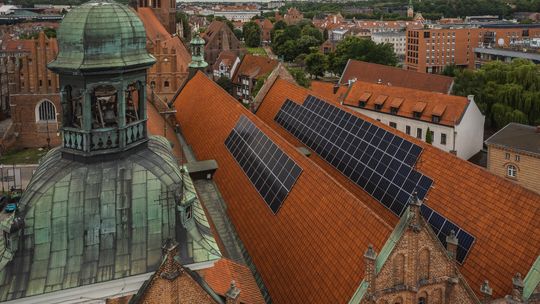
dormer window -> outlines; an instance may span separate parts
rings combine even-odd
[[[382,109],[382,105],[378,104],[375,104],[375,110],[380,111]]]
[[[403,98],[396,97],[395,99],[394,97],[390,105],[390,113],[394,115],[397,115],[399,111],[399,109],[404,100]]]
[[[364,92],[360,97],[359,102],[359,106],[361,107],[365,107],[368,101],[372,94],[368,92]]]
[[[447,106],[443,104],[439,104],[435,106],[432,111],[432,122],[437,123],[439,123],[444,112],[445,112],[446,107]]]
[[[378,111],[382,110],[384,103],[388,97],[389,96],[384,95],[380,95],[375,99],[374,104],[375,110],[379,110]]]
[[[432,122],[437,123],[441,122],[440,121],[440,116],[434,115],[432,115]]]
[[[420,119],[422,116],[424,110],[426,106],[426,103],[421,102],[417,102],[413,108],[412,110],[413,114],[413,118]]]
[[[397,115],[397,114],[399,110],[399,108],[393,107],[390,108],[390,113],[396,115]]]
[[[363,107],[362,108],[366,106],[366,101],[360,101],[359,103],[359,107]]]

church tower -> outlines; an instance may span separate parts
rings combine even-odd
[[[189,64],[189,72],[188,79],[193,78],[197,71],[204,71],[208,67],[208,63],[206,62],[204,57],[205,53],[205,40],[201,38],[199,34],[195,34],[190,42],[190,46],[192,57],[191,61]]]
[[[176,0],[138,0],[138,4],[137,7],[147,7],[152,9],[162,24],[167,30],[171,35],[176,33]]]
[[[412,0],[409,0],[408,6],[407,9],[407,17],[409,18],[413,18],[414,16],[414,10]]]

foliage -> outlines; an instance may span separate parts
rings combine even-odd
[[[244,23],[243,28],[243,33],[245,41],[246,46],[249,47],[259,47],[261,44],[261,29],[258,24],[252,21]]]
[[[516,122],[534,125],[540,124],[540,66],[523,59],[516,59],[509,64],[498,61],[488,63],[478,70],[460,70],[456,72],[455,84],[453,89],[454,94],[463,96],[474,95],[476,103],[486,116],[486,122],[487,126],[497,130],[510,122]]]
[[[326,56],[319,52],[315,52],[317,53],[312,53],[306,56],[305,60],[306,70],[309,74],[316,77],[323,76],[325,71],[327,70],[327,60]]]
[[[394,53],[392,44],[377,44],[371,40],[351,36],[350,35],[336,45],[336,50],[329,58],[329,69],[336,74],[340,74],[344,68],[348,60],[352,59],[375,63],[394,66],[396,65],[398,61]]]
[[[189,23],[189,19],[188,15],[182,12],[177,12],[176,15],[176,22],[182,22],[184,38],[189,41],[191,38],[191,27]]]
[[[308,21],[306,22],[302,22],[296,25],[285,26],[282,30],[283,25],[275,26],[272,35],[272,45],[274,53],[282,58],[286,61],[290,62],[296,59],[300,54],[309,54],[314,49],[321,45],[323,41],[321,32],[317,29]],[[278,25],[279,21],[275,24]]]
[[[8,151],[1,156],[0,157],[0,163],[5,165],[8,164],[36,164],[40,161],[38,160],[47,153],[46,149],[27,148],[29,149],[12,150]]]
[[[244,37],[242,30],[235,28],[233,31],[234,35],[238,38],[236,39],[242,40]]]
[[[429,127],[428,128],[426,134],[425,140],[427,142],[425,143],[432,144],[433,140],[433,134]]]
[[[231,79],[223,75],[216,81],[217,84],[230,94],[232,94],[232,90],[233,86]]]
[[[259,56],[263,56],[267,57],[267,54],[265,50],[261,47],[249,48],[248,46],[247,51],[248,53]]]
[[[299,85],[307,88],[310,86],[311,82],[306,76],[304,71],[302,69],[296,68],[288,68],[289,73],[292,75],[295,80]]]
[[[258,93],[264,84],[271,73],[272,72],[268,72],[268,73],[259,78],[255,84],[252,90],[252,96],[255,97],[256,97]]]
[[[456,75],[457,66],[455,64],[451,64],[446,66],[445,66],[442,72],[443,75],[451,77],[455,77]]]
[[[24,33],[20,35],[19,34],[19,39],[37,39],[39,35],[40,32],[38,31],[34,31],[29,33]],[[52,28],[46,28],[42,30],[48,38],[56,38],[56,29]]]

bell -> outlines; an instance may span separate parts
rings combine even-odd
[[[116,123],[116,117],[114,111],[112,109],[108,109],[105,111],[104,118],[104,122],[107,124],[112,124]]]

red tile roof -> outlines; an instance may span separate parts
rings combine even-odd
[[[336,84],[328,82],[318,81],[312,81],[310,87],[311,90],[317,95],[321,96],[323,99],[337,102],[343,99],[349,87],[343,86],[338,86],[338,90],[335,94],[334,91]]]
[[[230,51],[222,51],[219,55],[214,64],[213,67],[214,70],[219,70],[219,66],[222,62],[227,66],[228,66],[230,69],[236,60],[237,56],[234,52]]]
[[[198,271],[199,274],[218,295],[225,296],[225,295],[229,289],[231,281],[234,280],[237,287],[241,290],[239,299],[241,303],[248,304],[261,303],[259,304],[265,303],[260,291],[252,275],[250,270],[247,266],[239,264],[227,259],[223,258],[215,263],[213,267],[202,269]]]
[[[466,230],[476,237],[476,241],[460,270],[472,288],[478,293],[479,287],[487,278],[493,290],[494,297],[500,297],[511,292],[512,288],[511,279],[516,272],[527,273],[540,252],[540,199],[539,195],[503,178],[497,177],[486,170],[400,132],[399,136],[404,137],[420,146],[424,149],[417,163],[417,170],[434,180],[433,188],[427,193],[428,205]],[[257,112],[259,117],[287,140],[295,145],[301,144],[273,120],[286,98],[302,104],[305,97],[312,92],[279,79],[266,96]],[[358,195],[368,206],[372,206],[369,202],[377,203],[362,190],[350,182],[339,172],[313,153],[310,158],[338,180],[348,189]],[[356,112],[343,107],[344,110],[391,132],[395,133],[398,131]],[[382,214],[379,209],[372,209],[391,224],[395,224],[395,215]],[[337,224],[336,229],[351,228],[351,223]],[[344,302],[349,300],[350,295],[344,294],[339,301]],[[360,230],[366,227],[361,223],[357,223],[356,229]],[[316,229],[313,234],[325,234],[324,230]],[[348,267],[354,266],[359,261],[351,261]],[[337,259],[340,253],[334,253]],[[347,279],[338,279],[342,283]]]
[[[251,257],[261,275],[274,303],[334,303],[345,302],[354,292],[363,277],[364,267],[362,255],[370,242],[379,250],[386,240],[398,219],[379,204],[369,201],[373,206],[367,207],[362,200],[348,191],[310,159],[297,151],[295,146],[289,143],[222,89],[199,72],[184,88],[174,103],[178,111],[176,117],[188,142],[199,159],[216,159],[219,166],[214,178],[227,205],[227,211]],[[246,116],[304,170],[277,214],[273,214],[223,143],[242,114]],[[290,95],[303,90],[295,86],[291,86]],[[382,221],[382,216],[391,217],[390,221]],[[378,208],[380,216],[371,209]]]
[[[439,124],[453,126],[458,125],[470,102],[466,97],[450,95],[434,92],[390,86],[359,81],[355,81],[351,86],[343,101],[343,104],[356,107],[360,107],[360,101],[366,102],[364,108],[370,110],[375,110],[375,105],[383,105],[379,112],[391,113],[392,104],[399,105],[399,109],[396,115],[409,118],[413,118],[413,112],[418,112],[422,113],[420,120],[432,122],[432,115],[440,116]],[[396,98],[404,99],[400,101],[395,101]]]
[[[267,57],[248,54],[246,54],[243,59],[233,78],[233,83],[240,84],[239,76],[248,76],[251,78],[257,79],[262,76],[268,74],[278,66],[279,60],[271,59]]]
[[[385,84],[389,83],[393,86],[444,93],[445,94],[449,93],[453,84],[453,78],[441,75],[405,70],[400,68],[377,64],[354,60],[349,60],[343,72],[339,82],[341,84],[347,84],[349,80],[355,79],[371,83],[376,83],[380,81]]]
[[[148,131],[151,135],[164,136],[165,127],[164,129],[165,121],[163,117],[152,103],[147,102],[147,125]],[[174,126],[171,126],[171,124],[167,123],[167,130],[166,137],[173,145],[173,153],[177,159],[183,159],[182,154],[182,148],[180,143],[174,131]]]

